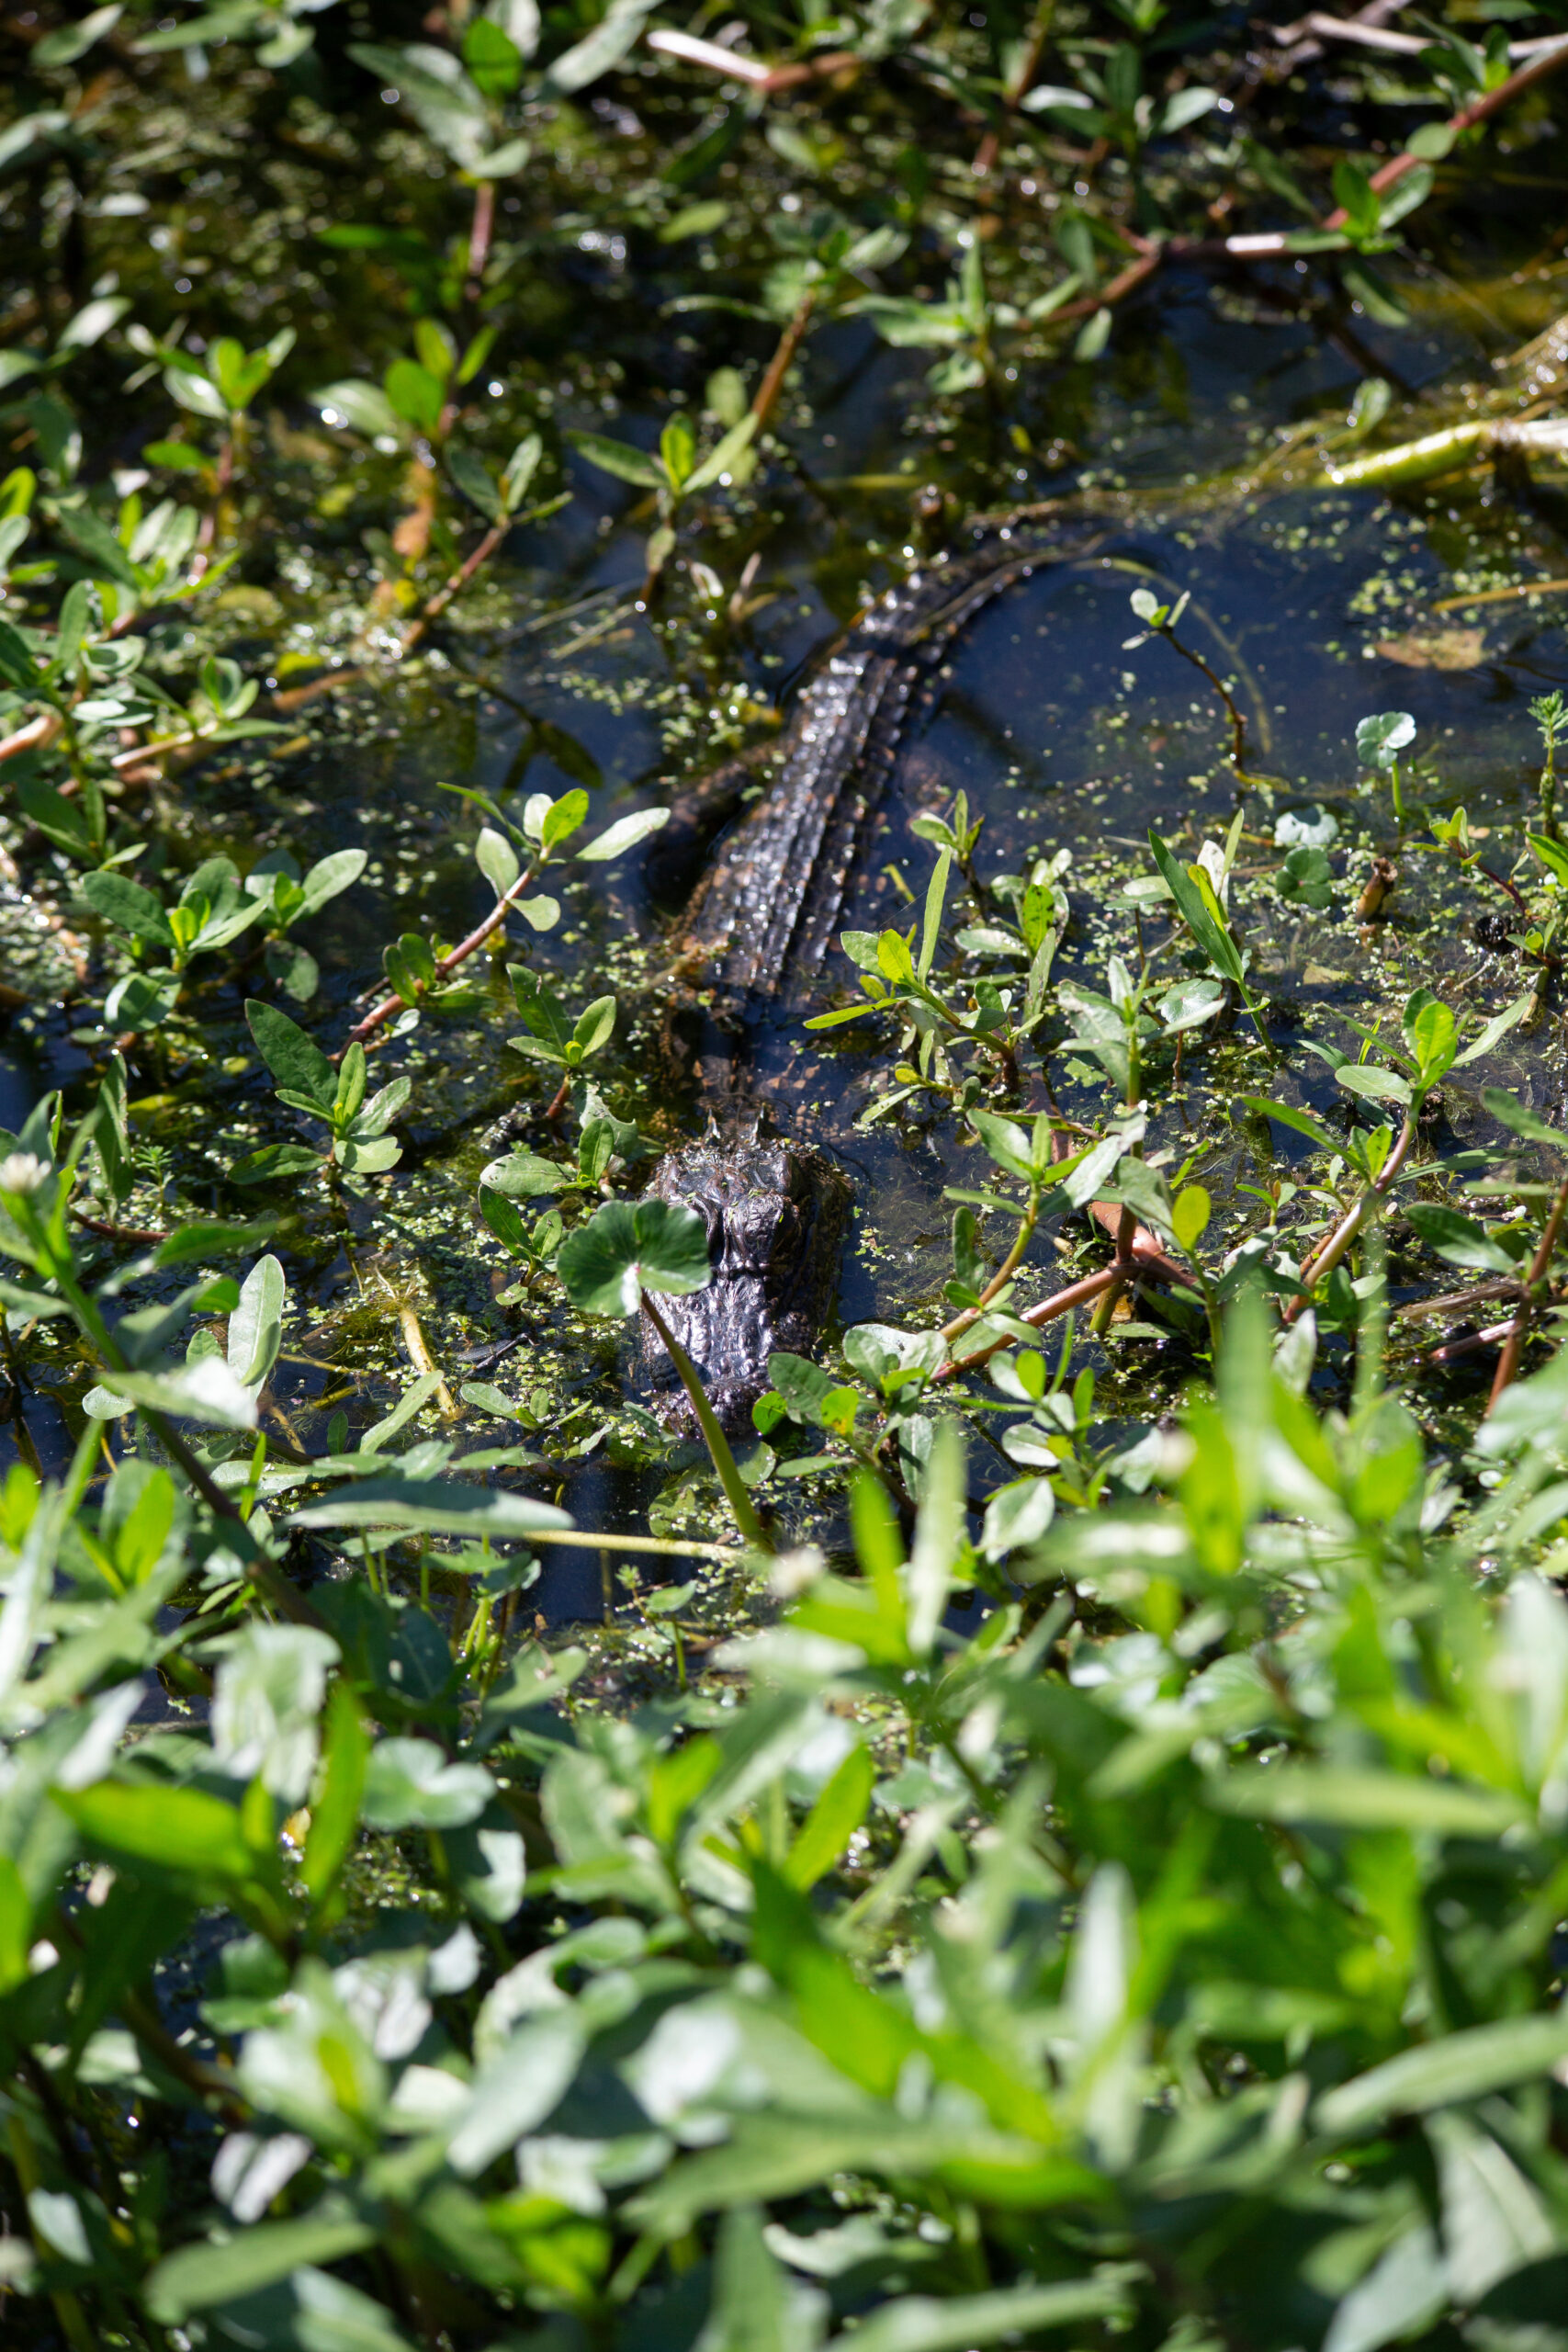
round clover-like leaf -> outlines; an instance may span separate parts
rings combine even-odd
[[[556,1268],[574,1305],[585,1312],[626,1317],[637,1313],[644,1291],[682,1295],[703,1288],[710,1279],[707,1236],[702,1218],[693,1209],[647,1198],[636,1204],[609,1202],[561,1244]]]
[[[1359,722],[1356,732],[1356,745],[1359,757],[1363,765],[1382,769],[1393,767],[1399,752],[1414,742],[1416,730],[1415,717],[1407,712],[1386,712],[1365,717]]]

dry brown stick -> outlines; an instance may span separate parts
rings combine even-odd
[[[519,895],[534,880],[536,869],[533,865],[526,866],[485,919],[462,941],[434,963],[435,980],[443,980],[473,953],[500,927]],[[349,1042],[364,1039],[395,1013],[404,1001],[394,993],[383,997],[349,1032]]]
[[[434,1377],[437,1384],[434,1393],[443,1418],[450,1421],[459,1418],[459,1409],[445,1379],[432,1359],[417,1313],[411,1302],[402,1299],[398,1306],[398,1316],[407,1351],[416,1372],[425,1377]]]
[[[1283,47],[1303,33],[1321,40],[1337,40],[1389,53],[1416,56],[1434,45],[1430,37],[1399,33],[1364,17],[1343,19],[1315,10],[1291,26],[1270,28],[1274,37]],[[1509,59],[1529,60],[1551,49],[1562,36],[1544,36],[1509,44]]]
[[[1520,1283],[1511,1278],[1498,1277],[1457,1294],[1407,1302],[1394,1306],[1391,1310],[1392,1316],[1420,1317],[1462,1313],[1476,1305],[1517,1297],[1520,1294]]]
[[[1172,1261],[1146,1228],[1135,1226],[1130,1250],[1097,1273],[1083,1278],[1024,1311],[1015,1319],[1036,1328],[1096,1300],[1111,1288],[1121,1288],[1145,1275],[1189,1283],[1189,1276]],[[1011,1340],[1006,1334],[982,1349],[943,1366],[932,1377],[933,1384],[944,1383],[982,1364]],[[1120,1225],[1121,1210],[1112,1204],[1096,1203],[1090,1212],[1098,1217],[1101,1208]]]
[[[1323,43],[1304,31],[1304,18],[1294,27],[1282,28],[1285,32],[1294,31],[1303,35],[1284,54],[1269,62],[1274,74],[1286,74],[1323,55]],[[1353,21],[1365,25],[1380,25],[1401,11],[1406,0],[1369,0],[1369,4],[1357,11]],[[1281,28],[1270,28],[1277,39],[1280,38]]]
[[[1516,1375],[1535,1309],[1537,1291],[1549,1273],[1563,1216],[1568,1208],[1568,1176],[1559,1186],[1540,1242],[1525,1280],[1525,1293],[1508,1330],[1496,1370],[1485,1417],[1489,1418]]]
[[[1472,605],[1487,605],[1515,600],[1539,593],[1568,593],[1568,579],[1543,579],[1463,595],[1450,596],[1435,603],[1431,609],[1436,615]]]

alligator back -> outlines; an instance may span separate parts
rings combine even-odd
[[[1002,526],[966,556],[917,571],[859,616],[803,687],[779,752],[775,778],[761,799],[725,838],[691,901],[676,945],[682,975],[739,1011],[763,1005],[817,971],[832,939],[856,865],[908,729],[943,653],[977,609],[1045,562],[1092,551],[1082,534],[1025,535]]]

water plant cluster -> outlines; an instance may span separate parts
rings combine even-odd
[[[720,1430],[667,1309],[710,1280],[701,1220],[643,1191],[685,1107],[649,1076],[664,982],[634,876],[683,827],[687,781],[736,751],[765,789],[773,688],[753,628],[798,580],[804,514],[840,617],[984,507],[1138,503],[1095,465],[1107,381],[1133,413],[1169,367],[1142,306],[1210,274],[1219,315],[1291,316],[1353,370],[1356,390],[1225,449],[1235,511],[1266,481],[1405,503],[1451,549],[1462,614],[1540,606],[1561,563],[1559,251],[1529,209],[1561,141],[1560,21],[1519,3],[1270,28],[1152,0],[677,12],[631,1],[175,5],[11,16],[0,168],[0,1001],[27,1084],[0,1150],[0,2341],[143,2352],[956,2352],[992,2344],[1147,2352],[1557,2352],[1568,2335],[1568,1358],[1560,649],[1541,631],[1495,790],[1462,805],[1431,727],[1403,707],[1362,710],[1337,814],[1269,770],[1267,707],[1179,584],[1128,578],[1125,693],[1185,662],[1207,769],[1089,902],[1066,849],[996,870],[994,818],[961,791],[911,817],[927,866],[878,929],[845,927],[796,1045],[859,1125],[945,1169],[942,1281],[772,1368],[745,1443]],[[508,684],[529,634],[665,664],[657,786],[617,796],[573,710]],[[1405,368],[1495,176],[1523,221],[1498,366],[1416,394]],[[482,694],[520,741],[502,782],[452,761],[440,844],[372,805],[377,731],[444,728]],[[829,480],[810,400],[850,365],[883,387],[863,467]],[[703,1440],[687,1446],[644,1408],[615,1333],[661,1333]],[[1301,942],[1359,961],[1360,992],[1303,1010]],[[321,820],[329,769],[359,762],[363,845]],[[597,1618],[537,1605],[568,1560],[594,1566]],[[601,1463],[644,1478],[642,1525],[593,1504]],[[506,1057],[483,1118],[443,1112],[456,1077]],[[1394,641],[1413,670],[1466,663],[1458,628]],[[1418,984],[1385,945],[1414,909],[1433,945]],[[483,1287],[465,1322],[428,1268]]]

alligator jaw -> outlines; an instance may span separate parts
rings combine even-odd
[[[651,1189],[658,1197],[695,1209],[707,1227],[713,1278],[701,1293],[660,1298],[660,1312],[695,1365],[720,1424],[731,1438],[752,1433],[751,1407],[772,1385],[768,1361],[773,1352],[807,1353],[815,1343],[836,1287],[840,1251],[850,1207],[850,1186],[842,1172],[816,1149],[776,1137],[716,1134],[669,1155],[660,1165]],[[672,1363],[656,1334],[645,1328],[643,1351],[657,1408],[667,1424],[694,1432],[694,1419]]]

